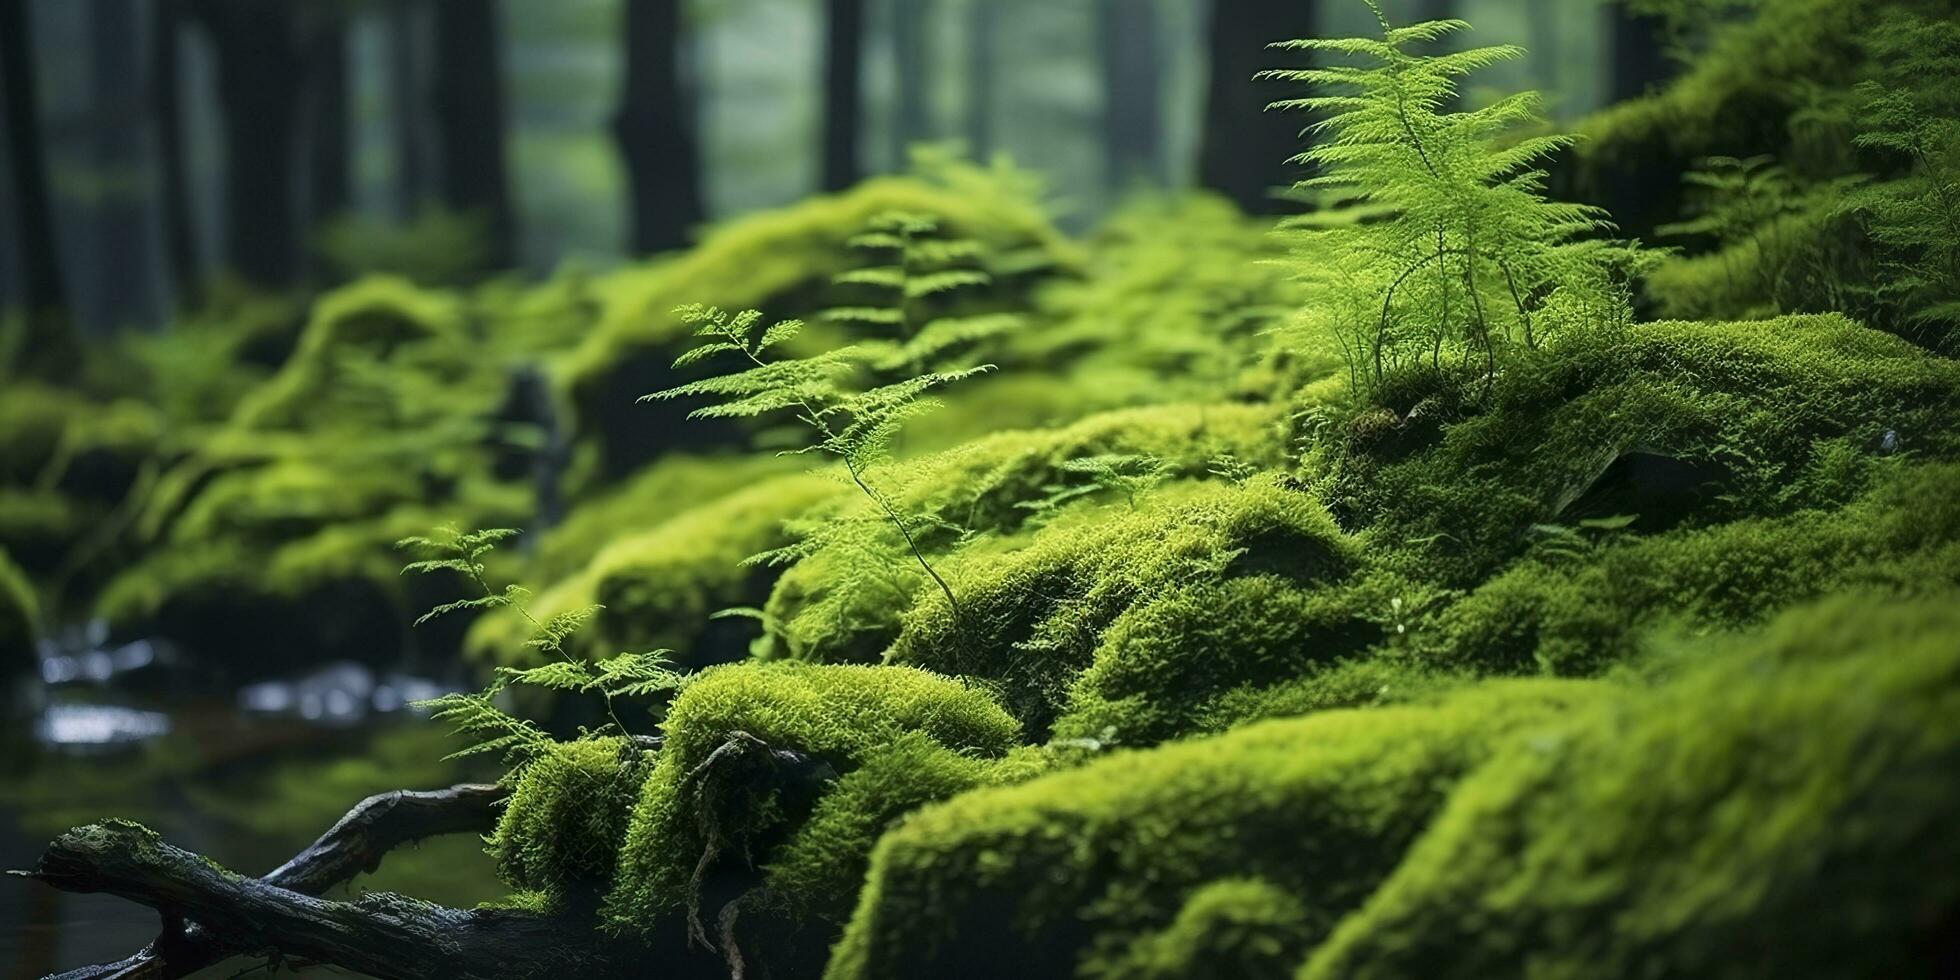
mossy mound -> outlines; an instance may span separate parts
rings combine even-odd
[[[933,456],[894,464],[877,471],[873,480],[924,528],[917,540],[928,558],[952,567],[969,563],[964,552],[987,553],[1003,545],[964,544],[953,528],[996,539],[1018,540],[1037,511],[1029,509],[1058,485],[1080,485],[1087,478],[1065,472],[1062,465],[1072,460],[1113,454],[1148,455],[1163,462],[1165,479],[1206,478],[1213,460],[1224,454],[1268,464],[1276,464],[1281,450],[1279,417],[1271,405],[1158,405],[1098,414],[1053,431],[999,433]],[[916,601],[930,601],[929,583],[913,565],[879,561],[871,574],[863,548],[894,543],[881,540],[821,551],[792,566],[779,581],[766,609],[779,628],[771,634],[768,655],[829,662],[869,662],[883,655],[901,632],[900,616]],[[847,493],[828,519],[860,520],[876,517],[871,502]],[[961,670],[955,664],[935,662],[934,669]],[[885,533],[875,520],[868,524],[873,535]]]
[[[1346,914],[1364,903],[1446,799],[1450,786],[1490,756],[1510,736],[1613,696],[1594,683],[1533,681],[1498,684],[1430,705],[1343,712],[1253,726],[1226,736],[1122,755],[1017,786],[973,793],[917,813],[880,841],[856,913],[828,968],[831,978],[997,975],[1122,976],[1140,960],[1163,965],[1179,957],[1195,968],[1188,976],[1237,975],[1230,965],[1257,970],[1262,960],[1295,963]],[[1215,930],[1205,937],[1217,959],[1207,961],[1160,948],[1186,917],[1213,916],[1271,920],[1274,892],[1291,897],[1283,925]],[[1249,907],[1244,888],[1230,904],[1213,888],[1249,878],[1261,880],[1262,909]]]
[[[1051,227],[1038,208],[983,182],[877,177],[843,193],[812,198],[792,207],[736,219],[710,232],[696,248],[672,258],[610,276],[594,285],[600,309],[595,325],[565,361],[562,373],[581,437],[596,440],[600,472],[608,478],[621,477],[666,450],[711,442],[729,434],[720,428],[682,422],[685,408],[635,405],[637,397],[676,384],[671,364],[689,333],[671,311],[682,304],[697,303],[732,309],[758,308],[774,319],[809,316],[836,304],[831,279],[863,261],[845,244],[880,213],[898,211],[935,216],[948,236],[979,241],[993,254],[1012,258],[996,275],[1001,288],[1024,294],[1043,274],[1078,262],[1074,248]]]
[[[1465,781],[1392,878],[1313,955],[1301,977],[1483,977],[1526,973],[1547,977],[1936,976],[1951,966],[1960,884],[1942,871],[1960,861],[1960,841],[1950,831],[1960,797],[1952,777],[1960,757],[1960,595],[1949,593],[1909,604],[1850,595],[1788,617],[1727,655],[1694,648],[1682,657],[1681,678],[1641,700],[1637,710],[1596,712],[1514,748]]]
[[[1653,681],[1488,681],[1432,701],[1255,724],[1223,736],[1119,756],[1012,787],[980,790],[920,811],[880,841],[856,912],[828,967],[830,978],[1000,975],[1107,977],[1307,976],[1933,976],[1951,949],[1947,928],[1960,910],[1960,885],[1928,871],[1956,860],[1947,817],[1960,802],[1949,774],[1960,757],[1960,592],[1907,602],[1853,593],[1782,617],[1763,634],[1676,643],[1646,664]]]
[[[1325,480],[1336,516],[1397,556],[1397,567],[1449,587],[1471,586],[1526,550],[1535,527],[1632,517],[1630,533],[1646,534],[1839,504],[1865,485],[1883,455],[1903,449],[1933,459],[1960,453],[1960,366],[1832,314],[1730,324],[1651,323],[1616,332],[1577,336],[1521,363],[1489,385],[1445,378],[1407,378],[1386,408],[1368,408],[1326,428],[1307,469]]]
[[[645,530],[615,538],[575,574],[540,594],[531,611],[538,619],[590,605],[602,606],[587,628],[572,638],[573,650],[602,657],[628,649],[670,649],[683,665],[700,666],[741,658],[756,631],[749,621],[710,618],[721,609],[758,605],[767,595],[775,574],[769,569],[744,566],[747,557],[789,542],[784,523],[842,492],[833,481],[816,474],[793,473],[770,478],[679,510]],[[494,662],[520,663],[538,654],[523,644],[528,623],[512,613],[485,616],[471,631],[467,648],[474,656]],[[681,500],[644,498],[638,505],[650,514]]]
[[[761,902],[804,908],[834,908],[848,899],[813,889],[855,879],[850,870],[869,850],[886,823],[936,791],[955,792],[985,778],[985,760],[1002,760],[1020,740],[1020,726],[984,692],[949,679],[909,668],[774,664],[725,666],[703,673],[674,701],[662,726],[667,740],[633,811],[608,907],[614,919],[642,929],[693,906],[722,867],[749,860],[764,869]],[[787,775],[768,776],[777,749],[803,753],[809,761]],[[815,818],[806,820],[815,795],[832,778],[838,781]]]
[[[574,897],[588,901],[606,892],[630,814],[651,764],[649,754],[624,738],[600,738],[561,743],[526,767],[486,844],[503,880],[519,890],[541,892],[556,899]]]

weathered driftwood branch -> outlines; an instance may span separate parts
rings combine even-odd
[[[303,897],[317,895],[364,872],[373,871],[392,848],[431,837],[459,833],[483,833],[494,827],[497,806],[505,796],[502,788],[485,784],[465,784],[438,791],[400,791],[378,794],[361,802],[311,845],[259,882]],[[119,980],[138,977],[171,980],[190,974],[235,953],[252,951],[196,922],[185,923],[186,909],[158,908],[165,922],[161,936],[147,947],[119,961],[80,968],[57,976],[54,980]],[[73,891],[114,891],[73,877],[57,881],[38,870],[28,875]],[[44,869],[63,847],[59,840],[43,860]]]

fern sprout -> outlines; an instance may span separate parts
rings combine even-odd
[[[1513,130],[1542,122],[1536,92],[1518,93],[1481,108],[1453,112],[1460,77],[1523,55],[1515,46],[1479,47],[1425,55],[1439,40],[1469,27],[1458,19],[1392,26],[1375,0],[1366,0],[1381,28],[1380,38],[1303,39],[1278,42],[1273,48],[1333,56],[1343,64],[1263,72],[1264,79],[1306,84],[1323,93],[1275,102],[1271,108],[1316,113],[1310,147],[1292,160],[1316,171],[1295,186],[1303,194],[1342,199],[1349,206],[1296,219],[1287,226],[1299,245],[1297,267],[1311,294],[1304,315],[1309,325],[1340,338],[1355,377],[1378,388],[1388,372],[1423,362],[1438,369],[1448,353],[1482,361],[1486,379],[1495,373],[1498,356],[1510,346],[1536,347],[1550,331],[1578,320],[1624,322],[1631,314],[1623,282],[1641,259],[1636,247],[1596,237],[1613,227],[1599,209],[1548,200],[1541,161],[1573,142],[1567,134],[1509,138]]]
[[[1165,479],[1171,468],[1164,460],[1150,454],[1102,454],[1063,461],[1058,468],[1059,472],[1086,477],[1088,482],[1078,484],[1058,483],[1044,486],[1045,497],[1017,505],[1041,515],[1050,513],[1070,501],[1102,491],[1109,491],[1122,495],[1131,509],[1135,508],[1136,498]]]
[[[684,367],[717,355],[738,354],[749,367],[643,396],[640,401],[689,397],[708,397],[710,403],[691,412],[690,418],[748,418],[787,411],[810,430],[811,442],[790,452],[834,456],[843,466],[850,482],[875,506],[884,523],[900,536],[911,557],[946,599],[956,619],[962,614],[952,589],[924,555],[918,536],[937,522],[904,513],[896,498],[871,480],[868,471],[889,458],[890,444],[903,422],[936,404],[924,396],[930,391],[993,370],[992,364],[946,372],[927,372],[861,391],[847,388],[841,382],[854,371],[856,350],[847,346],[796,359],[781,356],[777,348],[800,331],[802,322],[788,319],[763,328],[761,314],[753,310],[732,314],[718,308],[695,305],[680,308],[675,313],[707,341],[681,354],[674,366]],[[786,548],[750,560],[781,564],[804,556],[844,525],[837,523]]]
[[[415,703],[430,712],[433,719],[451,723],[456,732],[477,740],[448,758],[495,754],[505,763],[508,778],[515,778],[530,762],[556,742],[533,722],[513,716],[495,704],[496,696],[514,683],[564,692],[600,694],[613,727],[623,735],[633,734],[616,713],[614,698],[639,697],[679,688],[682,678],[668,667],[665,651],[622,655],[592,663],[573,657],[564,645],[602,609],[592,605],[562,612],[540,621],[527,608],[528,591],[512,583],[499,589],[489,581],[484,558],[501,542],[519,534],[517,530],[500,528],[464,532],[447,525],[431,535],[406,538],[396,546],[436,556],[404,565],[403,573],[456,572],[482,593],[439,605],[415,620],[417,626],[443,615],[466,610],[511,608],[531,625],[532,633],[524,643],[550,658],[544,665],[528,668],[500,667],[488,688],[479,692],[458,692]]]
[[[878,304],[839,307],[823,313],[824,319],[866,328],[877,338],[860,345],[878,370],[916,372],[928,365],[939,365],[956,352],[1017,327],[1020,319],[1007,313],[933,318],[929,306],[938,298],[991,285],[992,277],[979,266],[985,250],[977,240],[941,237],[939,223],[931,216],[895,211],[874,216],[867,230],[849,240],[849,247],[874,256],[874,264],[838,275],[835,283],[864,290],[879,298]]]

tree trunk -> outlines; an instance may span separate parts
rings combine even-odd
[[[1667,55],[1665,23],[1660,17],[1632,12],[1623,0],[1615,0],[1607,8],[1610,72],[1607,96],[1613,102],[1639,97],[1670,79],[1674,73],[1674,65]]]
[[[316,230],[328,220],[349,210],[353,198],[350,151],[349,64],[347,25],[340,11],[329,9],[321,12],[321,20],[312,26],[308,57],[309,96],[308,101],[308,216],[310,228]]]
[[[927,67],[932,63],[929,53],[929,20],[931,12],[931,0],[896,0],[892,6],[891,38],[893,49],[896,81],[895,110],[891,132],[890,160],[893,171],[907,168],[910,146],[931,137]]]
[[[976,0],[971,6],[968,28],[968,77],[967,138],[968,150],[974,160],[985,161],[995,153],[995,116],[997,109],[998,42],[1000,21],[998,3]]]
[[[1165,180],[1162,144],[1163,114],[1159,66],[1162,62],[1155,0],[1098,0],[1097,9],[1105,106],[1103,118],[1105,167],[1108,186],[1117,191],[1138,178],[1161,185]]]
[[[498,5],[492,0],[442,0],[434,5],[435,66],[433,96],[440,164],[440,184],[445,205],[455,210],[480,216],[487,223],[487,256],[492,267],[507,268],[516,262],[516,225],[510,197],[505,150],[506,134]]]
[[[225,251],[228,265],[246,280],[266,288],[290,286],[298,272],[299,242],[298,199],[295,183],[298,123],[303,81],[303,60],[296,35],[293,6],[250,0],[200,0],[193,9],[212,40],[217,59],[217,83],[225,142]]]
[[[416,0],[396,0],[388,5],[387,68],[395,158],[395,210],[400,220],[412,220],[420,210],[427,191],[427,169],[420,122],[423,92],[419,69],[421,40]]]
[[[1526,14],[1528,22],[1529,65],[1535,87],[1553,96],[1563,94],[1560,82],[1559,21],[1557,0],[1526,0]]]
[[[89,42],[89,91],[91,111],[90,164],[101,185],[89,214],[93,243],[90,259],[94,267],[93,320],[112,329],[138,324],[152,325],[155,318],[152,256],[147,208],[140,176],[143,169],[144,120],[136,6],[121,0],[92,0],[87,15]]]
[[[183,12],[183,0],[158,0],[151,32],[151,86],[152,108],[156,121],[160,215],[165,266],[178,309],[192,309],[202,304],[202,290],[190,207],[180,95],[179,57]]]
[[[30,23],[26,0],[0,0],[0,99],[4,101],[9,166],[20,257],[21,293],[26,330],[14,367],[23,374],[58,376],[72,369],[77,347],[58,261],[43,160]]]
[[[699,149],[682,69],[683,0],[636,0],[625,5],[625,67],[619,107],[613,121],[614,135],[624,160],[631,202],[630,250],[636,254],[648,254],[685,247],[691,231],[705,219]]]
[[[1274,190],[1290,186],[1301,175],[1298,166],[1286,162],[1303,149],[1299,134],[1305,119],[1265,111],[1266,105],[1289,94],[1281,85],[1253,80],[1256,72],[1299,62],[1283,53],[1265,49],[1273,41],[1315,36],[1315,4],[1309,0],[1213,0],[1208,41],[1211,57],[1199,170],[1200,184],[1223,194],[1249,213],[1273,213],[1291,210],[1274,196]]]
[[[853,185],[861,179],[860,144],[862,125],[861,88],[864,24],[864,0],[827,0],[824,62],[821,185],[825,191],[840,191]]]

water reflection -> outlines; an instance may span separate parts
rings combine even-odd
[[[53,704],[44,709],[32,728],[35,740],[43,746],[59,750],[81,751],[108,749],[161,737],[170,731],[170,721],[166,714],[111,705],[77,704]]]

